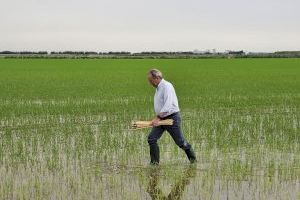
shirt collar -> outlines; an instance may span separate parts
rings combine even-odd
[[[158,83],[157,89],[162,85],[165,80],[163,79],[162,78],[159,84]]]

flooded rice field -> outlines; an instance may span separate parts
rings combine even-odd
[[[73,60],[0,60],[0,166],[0,199],[300,199],[300,78],[299,60],[270,59],[270,60],[253,59],[249,60],[84,60],[77,61]],[[153,90],[147,82],[145,75],[150,65],[158,65],[169,80],[173,82],[178,95],[182,119],[182,128],[184,135],[194,148],[198,162],[190,164],[183,150],[178,147],[166,131],[159,141],[161,156],[160,166],[149,166],[150,157],[147,139],[150,129],[130,130],[131,120],[150,120],[154,117],[153,104]],[[185,66],[184,76],[189,78],[183,79],[180,71]]]

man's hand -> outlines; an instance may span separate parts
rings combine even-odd
[[[160,120],[161,119],[157,117],[155,118],[151,121],[152,125],[156,127],[160,125],[158,124]]]

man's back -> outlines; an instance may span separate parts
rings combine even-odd
[[[164,116],[167,116],[176,112],[179,112],[180,110],[178,105],[178,101],[175,90],[172,84],[169,82],[163,79],[162,78],[156,89],[156,92],[154,98],[154,107],[156,115],[159,115],[163,113]]]

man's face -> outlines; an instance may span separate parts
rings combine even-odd
[[[147,76],[149,82],[153,87],[157,87],[157,86],[159,83],[159,79],[158,78],[154,78],[151,74],[148,74],[148,78]]]

